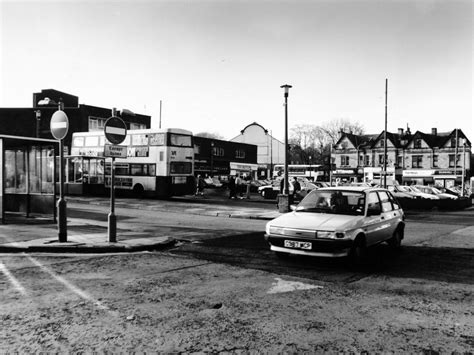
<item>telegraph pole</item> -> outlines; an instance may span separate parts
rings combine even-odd
[[[387,173],[387,106],[388,86],[388,79],[386,79],[385,92],[385,119],[384,140],[384,166],[383,170],[384,182],[383,184],[384,188],[387,188],[387,177],[386,179]]]

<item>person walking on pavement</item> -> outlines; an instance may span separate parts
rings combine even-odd
[[[239,174],[237,174],[236,177],[235,181],[236,187],[236,191],[239,195],[239,198],[242,199],[243,197],[243,181]]]
[[[301,191],[301,186],[296,176],[295,175],[293,182],[293,197],[294,199],[297,195],[297,193]]]
[[[235,199],[237,198],[236,193],[236,183],[235,178],[231,175],[229,178],[228,189],[229,187],[229,199]]]
[[[205,184],[204,180],[201,175],[199,175],[197,176],[196,185],[196,192],[195,194],[196,196],[199,195],[203,196],[204,194],[204,190]]]

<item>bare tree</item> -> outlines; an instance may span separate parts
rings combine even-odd
[[[364,134],[364,127],[358,122],[351,122],[350,120],[342,118],[331,120],[325,122],[319,127],[318,138],[319,144],[324,146],[330,143],[333,144],[339,139],[341,130],[347,133],[352,133],[357,135]]]
[[[317,135],[318,128],[316,125],[306,124],[302,124],[300,125],[296,125],[291,128],[290,135],[291,142],[300,146],[304,150],[314,146]]]

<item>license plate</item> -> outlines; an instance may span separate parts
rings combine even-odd
[[[311,250],[312,247],[312,243],[310,242],[303,242],[299,241],[285,240],[284,242],[284,246],[288,248],[295,248],[300,249]]]

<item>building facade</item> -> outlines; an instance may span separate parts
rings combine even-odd
[[[370,182],[381,183],[385,174],[387,178],[387,184],[397,182],[401,184],[436,184],[444,186],[460,185],[463,179],[468,181],[471,174],[471,143],[462,130],[456,129],[450,132],[439,133],[435,127],[429,134],[418,131],[413,135],[407,128],[407,132],[400,128],[397,133],[383,132],[378,135],[356,135],[342,132],[332,152],[332,161],[336,168],[332,172],[332,180],[346,182]],[[383,162],[386,156],[387,162]]]
[[[64,106],[64,111],[68,117],[69,121],[69,128],[68,133],[64,139],[64,146],[70,151],[72,136],[73,132],[84,132],[96,130],[103,130],[105,121],[112,115],[112,109],[80,104],[79,103],[79,97],[52,89],[46,89],[33,94],[33,106],[30,108],[0,108],[0,134],[49,139],[54,139],[50,130],[50,121],[53,114],[58,108],[58,103],[62,102]],[[117,115],[125,121],[128,129],[139,129],[150,128],[151,122],[151,116],[143,115],[134,113],[128,110],[117,111]]]
[[[230,140],[231,142],[235,142],[251,144],[257,146],[257,162],[258,166],[257,177],[260,179],[272,177],[273,166],[277,164],[284,164],[285,156],[285,144],[274,138],[270,132],[258,123],[254,122],[246,126],[239,135]]]
[[[225,180],[228,175],[243,174],[248,175],[255,179],[257,178],[258,165],[257,162],[257,146],[252,144],[234,142],[221,140],[217,139],[194,136],[194,167],[195,175],[211,176],[215,176]]]

